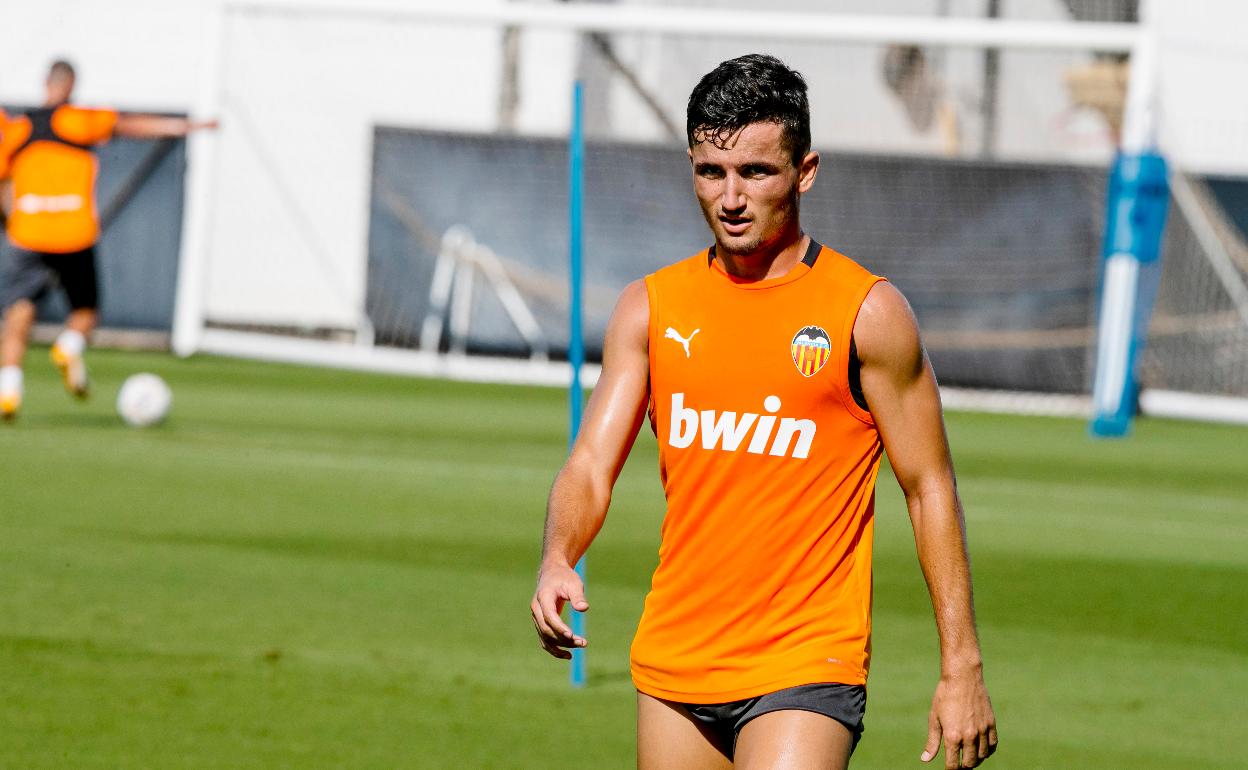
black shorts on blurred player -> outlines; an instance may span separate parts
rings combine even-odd
[[[20,300],[37,301],[58,285],[64,290],[71,309],[97,309],[99,302],[98,283],[94,247],[64,254],[35,252],[9,245],[4,251],[3,266],[0,270],[0,306],[6,309]]]

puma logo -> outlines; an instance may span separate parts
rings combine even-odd
[[[688,359],[690,356],[690,350],[689,345],[694,336],[701,330],[696,328],[687,338],[682,337],[674,328],[669,326],[666,330],[665,334],[665,338],[674,340],[681,344]]]

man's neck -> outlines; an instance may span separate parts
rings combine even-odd
[[[716,245],[716,258],[726,273],[742,281],[758,281],[782,277],[795,267],[802,259],[809,245],[809,238],[799,227],[792,237],[779,239],[776,243],[762,246],[756,251],[746,254],[733,253]]]

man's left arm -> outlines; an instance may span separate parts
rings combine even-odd
[[[139,139],[152,139],[181,137],[198,130],[218,128],[217,120],[193,120],[189,118],[146,114],[121,113],[117,118],[113,133],[118,136]]]
[[[862,388],[894,473],[904,493],[914,531],[918,556],[935,612],[940,641],[941,673],[929,715],[928,740],[921,757],[926,763],[936,756],[943,737],[946,750],[946,768],[976,767],[997,749],[996,721],[982,675],[982,660],[975,624],[969,559],[967,554],[964,521],[945,430],[936,380],[921,343],[917,323],[905,298],[891,284],[880,282],[873,287],[861,307],[853,334],[861,363]]]

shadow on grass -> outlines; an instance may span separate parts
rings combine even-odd
[[[77,413],[69,412],[39,413],[31,414],[23,411],[13,425],[25,429],[44,430],[48,429],[65,430],[80,430],[85,428],[93,430],[122,429],[132,430],[116,414],[94,411]]]
[[[608,686],[622,682],[631,682],[631,672],[626,669],[617,669],[612,671],[600,672],[592,672],[588,675],[587,682],[587,687],[591,688]]]
[[[1232,651],[1248,648],[1248,569],[1225,566],[1179,564],[1142,560],[1099,560],[1092,557],[1056,557],[1020,552],[980,554],[976,560],[976,596],[982,620],[994,625],[1125,638]],[[87,535],[156,546],[220,548],[339,563],[383,563],[408,568],[503,576],[530,591],[538,560],[538,542],[440,536],[209,532],[142,532],[86,529]],[[592,549],[594,583],[643,593],[647,590],[654,557],[649,545],[603,542]],[[874,573],[878,606],[920,617],[930,616],[930,605],[913,572],[880,563]]]
[[[1248,648],[1248,577],[1248,568],[1161,562],[1152,560],[1099,560],[1094,557],[1057,557],[1016,551],[1007,553],[984,552],[975,556],[975,596],[980,622],[999,626],[1143,641],[1233,652]],[[875,574],[877,605],[917,616],[931,616],[930,604],[913,570],[877,568]]]
[[[516,577],[527,585],[531,584],[539,561],[538,543],[462,538],[421,537],[409,535],[362,536],[342,535],[155,532],[86,529],[80,531],[92,536],[143,544],[248,550],[283,556],[344,562],[364,562],[391,564],[414,568],[439,568]],[[593,547],[595,583],[645,591],[652,569],[653,549],[648,545],[625,546],[603,543]]]

